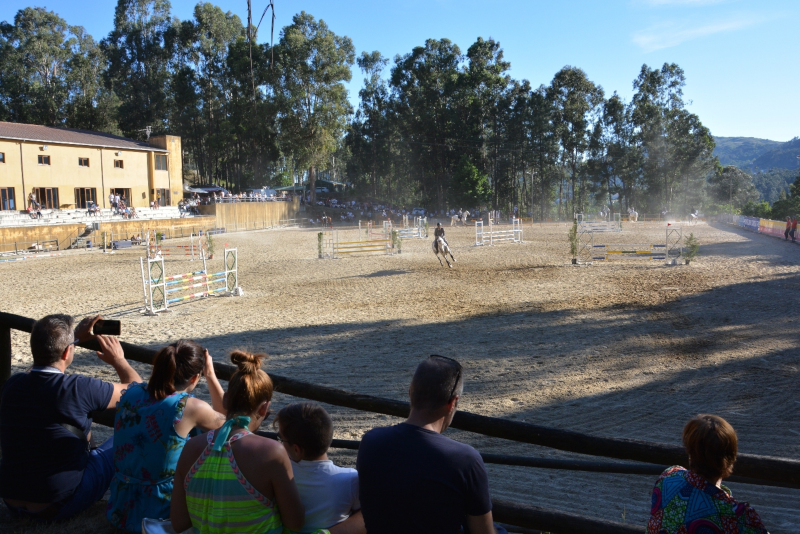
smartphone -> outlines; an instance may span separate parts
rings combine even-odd
[[[121,332],[121,322],[118,320],[98,320],[95,324],[93,328],[93,335],[110,335],[119,336]]]

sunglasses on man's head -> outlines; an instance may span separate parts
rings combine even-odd
[[[435,358],[447,361],[452,363],[456,365],[458,370],[455,382],[448,399],[452,399],[461,377],[462,369],[462,365],[456,360],[445,356],[437,355],[430,355],[429,358]]]

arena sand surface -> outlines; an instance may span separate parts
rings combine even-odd
[[[446,228],[457,262],[452,269],[442,268],[430,250],[430,240],[404,240],[402,255],[375,255],[337,260],[317,260],[317,230],[280,230],[221,235],[216,238],[217,257],[209,262],[210,271],[221,270],[224,243],[238,248],[242,298],[215,298],[174,305],[172,313],[143,317],[139,249],[0,264],[5,287],[25,288],[24,298],[4,301],[3,310],[34,318],[57,312],[81,316],[98,314],[123,320],[123,340],[156,348],[181,338],[193,338],[209,348],[216,360],[226,361],[228,351],[236,346],[270,354],[265,369],[300,380],[404,401],[415,364],[432,352],[454,357],[465,365],[467,380],[460,408],[471,412],[604,436],[635,438],[679,444],[682,425],[696,413],[717,413],[730,421],[739,434],[740,452],[796,458],[800,456],[799,342],[796,305],[800,288],[800,247],[726,226],[686,226],[701,240],[700,256],[688,266],[666,266],[660,261],[611,261],[590,266],[572,266],[568,255],[567,224],[524,225],[524,243],[474,247],[474,228]],[[646,524],[654,477],[583,473],[489,465],[492,496],[640,525]],[[800,532],[800,491],[730,483],[735,498],[753,503],[772,533]],[[563,458],[591,458],[449,429],[447,435],[485,452]],[[369,428],[400,422],[396,418],[327,406],[334,418],[336,438],[359,439]],[[664,243],[665,225],[657,223],[624,223],[621,234],[598,234],[595,243]],[[111,380],[116,376],[91,353],[80,348],[72,370]],[[31,365],[27,334],[13,333],[14,371]],[[195,270],[199,264],[169,256],[166,265],[167,275]],[[342,465],[355,465],[354,452],[336,451],[331,456]],[[297,399],[276,393],[273,411]],[[94,509],[95,528],[106,530],[100,505]],[[136,364],[143,377],[149,376],[149,367]],[[97,435],[109,435],[108,429],[95,425]]]

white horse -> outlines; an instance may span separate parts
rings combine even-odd
[[[451,259],[456,262],[449,247],[446,243],[442,237],[436,237],[432,243],[432,250],[436,255],[440,262],[440,266],[444,266],[439,256],[443,257],[447,263],[448,267],[452,268],[452,265],[446,256],[449,254]]]
[[[638,212],[635,211],[633,207],[628,207],[628,212],[629,222],[638,222]]]
[[[466,222],[471,212],[465,211],[451,216],[451,227],[456,225],[460,221],[462,225],[466,226]]]

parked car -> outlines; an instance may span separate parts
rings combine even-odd
[[[425,209],[420,207],[416,207],[412,209],[411,215],[414,216],[425,216]]]

